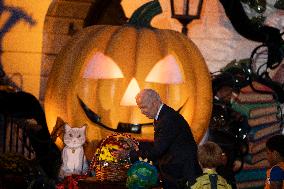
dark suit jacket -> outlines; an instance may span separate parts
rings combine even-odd
[[[146,156],[151,160],[158,162],[159,167],[164,189],[171,188],[169,189],[180,188],[184,188],[180,185],[184,185],[187,180],[190,184],[195,182],[195,178],[202,174],[201,168],[199,166],[197,158],[197,146],[189,126],[183,116],[168,106],[164,104],[161,110],[157,121],[154,127],[154,144],[152,148],[146,152]]]

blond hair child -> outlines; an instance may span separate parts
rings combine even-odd
[[[219,145],[213,142],[208,141],[202,145],[199,146],[198,151],[198,159],[199,163],[202,168],[203,172],[202,176],[198,177],[196,183],[189,188],[192,189],[231,189],[231,187],[224,178],[219,175],[216,171],[216,167],[221,165],[223,164],[222,159],[223,154],[222,150]]]

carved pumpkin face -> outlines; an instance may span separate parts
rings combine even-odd
[[[48,126],[51,132],[55,124],[57,117],[61,117],[67,122],[74,126],[88,123],[87,138],[91,140],[102,139],[104,129],[89,120],[79,102],[79,98],[91,110],[101,117],[100,122],[115,130],[119,123],[125,123],[138,124],[152,122],[144,116],[136,105],[134,97],[140,89],[151,88],[158,92],[165,103],[181,113],[188,122],[197,141],[201,139],[208,126],[211,114],[212,100],[210,76],[202,55],[193,42],[183,35],[175,31],[143,28],[137,28],[129,26],[92,26],[86,28],[76,35],[60,53],[54,63],[47,86],[45,100],[45,109]],[[153,139],[153,126],[142,127],[142,133],[133,136],[148,139]]]

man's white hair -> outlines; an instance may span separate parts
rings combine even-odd
[[[136,98],[141,98],[142,101],[148,103],[157,102],[161,102],[161,99],[159,95],[155,90],[151,89],[143,89],[143,90],[139,92]]]

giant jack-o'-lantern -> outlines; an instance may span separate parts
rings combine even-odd
[[[183,115],[190,125],[196,140],[200,141],[207,128],[211,113],[212,104],[211,81],[207,66],[200,52],[194,43],[184,35],[175,31],[157,29],[150,27],[144,27],[136,18],[141,17],[148,21],[152,20],[138,14],[139,8],[128,25],[120,26],[99,25],[88,27],[76,34],[63,50],[58,54],[49,77],[45,98],[45,111],[49,129],[51,132],[59,116],[71,125],[78,126],[88,123],[87,134],[88,140],[98,140],[105,136],[107,129],[100,126],[105,126],[115,131],[120,123],[132,125],[152,122],[142,114],[136,105],[134,97],[140,89],[151,88],[157,91],[165,103],[177,110]],[[133,137],[148,139],[153,139],[153,126],[143,126],[140,134],[134,134]],[[157,0],[144,5],[141,9],[153,8],[149,15],[153,16],[162,10]],[[90,118],[89,111],[98,118],[94,123]]]

